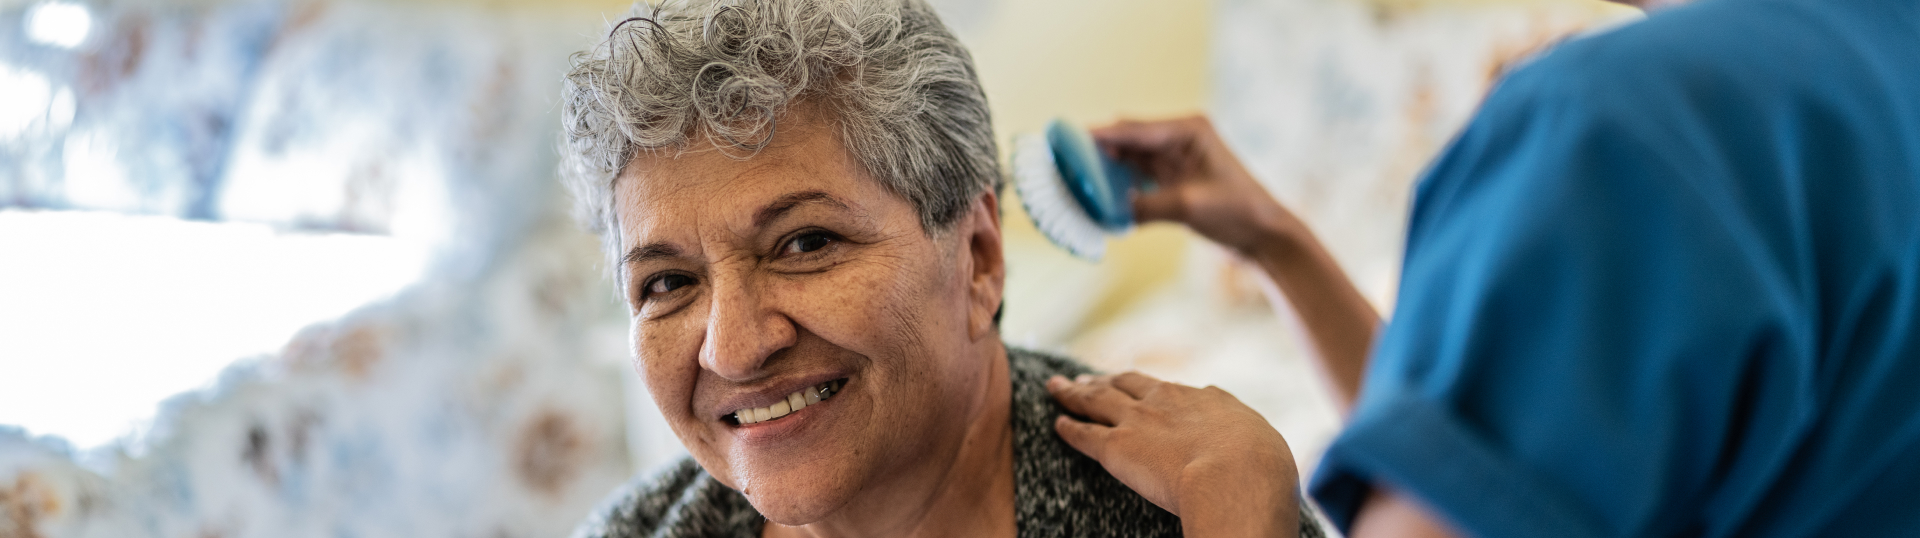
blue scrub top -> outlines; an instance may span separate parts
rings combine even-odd
[[[1343,529],[1377,482],[1411,494],[1466,533],[1485,537],[1716,536],[1920,536],[1920,2],[1909,0],[1702,0],[1601,35],[1567,43],[1508,76],[1416,189],[1397,309],[1378,343],[1352,423],[1327,451],[1311,492]]]

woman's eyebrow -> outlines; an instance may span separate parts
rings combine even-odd
[[[757,228],[801,206],[813,204],[825,205],[841,211],[852,211],[852,207],[824,191],[811,190],[790,193],[782,195],[755,212],[752,225]],[[655,242],[633,247],[623,257],[621,261],[622,267],[653,260],[681,257],[681,252],[679,248],[667,242]]]
[[[681,256],[678,248],[670,244],[661,242],[656,242],[643,245],[636,246],[628,251],[626,255],[622,258],[621,265],[623,267],[634,264],[664,258],[673,258]]]
[[[822,204],[830,206],[842,211],[851,211],[851,207],[837,198],[825,192],[816,190],[810,190],[785,194],[779,197],[755,213],[752,221],[753,227],[758,228],[797,207],[810,204]]]

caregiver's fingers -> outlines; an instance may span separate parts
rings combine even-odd
[[[1111,425],[1124,418],[1138,401],[1102,380],[1097,381],[1082,375],[1081,381],[1070,381],[1060,376],[1054,376],[1048,380],[1046,386],[1055,399],[1071,412],[1091,419],[1102,424]]]
[[[1191,204],[1186,198],[1187,190],[1176,188],[1162,188],[1149,192],[1134,190],[1132,201],[1135,217],[1140,222],[1163,221],[1187,222],[1188,208]]]
[[[1148,121],[1124,121],[1090,131],[1101,151],[1118,160],[1137,166],[1163,188],[1187,182],[1190,175],[1205,168],[1202,157],[1206,155],[1204,148],[1215,140],[1210,125],[1204,117],[1196,116],[1182,119]]]
[[[1112,151],[1160,152],[1189,144],[1194,134],[1193,117],[1171,120],[1142,121],[1126,119],[1107,125],[1089,129],[1090,136],[1105,150]]]
[[[1158,379],[1136,371],[1128,371],[1111,377],[1107,380],[1112,386],[1136,399],[1144,399],[1151,393],[1167,383]]]
[[[1107,448],[1113,429],[1109,426],[1079,421],[1065,415],[1056,418],[1054,426],[1060,437],[1070,446],[1091,458],[1104,463]]]

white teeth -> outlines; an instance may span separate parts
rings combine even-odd
[[[783,400],[766,407],[737,410],[733,415],[736,421],[741,425],[757,423],[785,416],[809,406],[815,405],[831,397],[838,387],[839,381],[832,381],[790,394]]]

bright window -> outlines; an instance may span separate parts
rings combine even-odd
[[[282,233],[267,225],[229,222],[214,223],[100,212],[0,210],[0,367],[0,424],[22,425],[35,435],[60,435],[84,450],[138,429],[167,397],[208,384],[233,360],[275,352],[304,325],[333,318],[402,289],[419,278],[430,256],[427,244],[395,237],[330,233]]]

